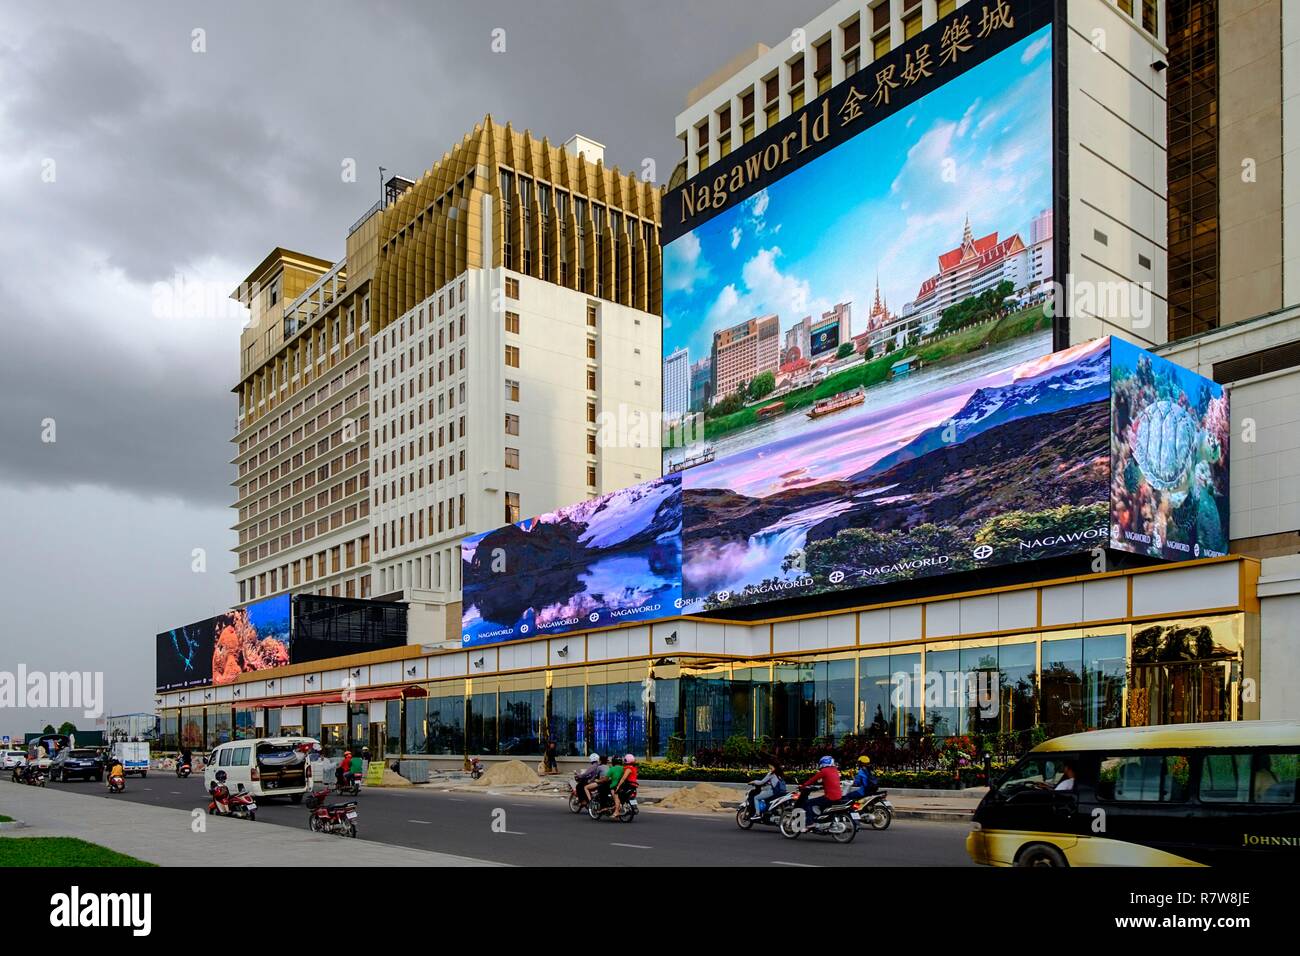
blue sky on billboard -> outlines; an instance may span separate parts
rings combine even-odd
[[[937,271],[937,255],[959,245],[967,214],[975,234],[1018,232],[1027,240],[1032,217],[1052,207],[1051,26],[1036,32],[668,245],[665,250],[664,354],[686,346],[693,362],[709,354],[713,331],[765,314],[778,313],[783,329],[805,315],[818,316],[841,300],[854,302],[854,333],[863,329],[879,275],[881,291],[894,312],[916,297],[921,283]]]

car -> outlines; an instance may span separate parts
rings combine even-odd
[[[0,767],[4,770],[11,770],[16,767],[25,765],[27,756],[25,751],[20,748],[10,748],[0,751]]]
[[[58,752],[50,762],[49,775],[52,782],[65,782],[73,778],[103,780],[105,773],[104,759],[99,751],[86,748],[70,748]]]
[[[295,735],[284,737],[241,739],[220,744],[214,749],[211,760],[204,770],[204,785],[210,790],[218,772],[225,771],[227,785],[234,793],[241,785],[255,797],[286,796],[294,803],[300,803],[305,793],[311,790],[316,766],[309,756],[320,743],[314,738]]]

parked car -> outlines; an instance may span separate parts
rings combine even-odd
[[[12,748],[0,751],[0,766],[3,770],[10,771],[15,767],[25,765],[26,761],[26,751],[20,748]]]
[[[103,780],[105,772],[104,759],[99,751],[86,748],[72,748],[59,751],[51,761],[49,771],[51,782],[65,782],[73,778]]]

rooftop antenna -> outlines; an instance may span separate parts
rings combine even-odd
[[[384,177],[387,169],[381,165],[378,167],[379,175],[380,197],[381,204],[384,202],[385,192],[384,184],[385,182]]]

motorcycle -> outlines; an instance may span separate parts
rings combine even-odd
[[[469,771],[472,779],[477,780],[483,776],[485,769],[479,757],[475,757],[470,760],[471,765]]]
[[[749,792],[737,808],[736,817],[737,826],[744,830],[748,830],[758,823],[769,826],[779,826],[786,812],[790,810],[797,796],[797,792],[790,791],[773,797],[768,800],[762,813],[756,816],[754,812],[753,800],[761,788],[751,783]]]
[[[851,843],[855,838],[860,826],[861,817],[854,809],[854,801],[840,801],[825,808],[816,816],[810,819],[805,807],[792,806],[781,817],[779,827],[783,836],[789,839],[796,839],[804,833],[830,835],[835,842],[843,844]],[[800,788],[800,794],[806,794],[807,790]]]
[[[192,772],[192,769],[190,763],[186,762],[184,763],[178,763],[175,770],[177,778],[186,778],[190,776]]]
[[[232,794],[226,786],[215,786],[211,792],[212,799],[207,808],[207,814],[234,816],[254,822],[255,818],[256,804],[251,796],[241,784],[238,791]]]
[[[351,801],[343,804],[327,805],[320,803],[310,809],[308,820],[309,829],[315,832],[345,835],[354,839],[357,835],[356,821],[358,814],[356,801]]]
[[[14,768],[15,781],[28,785],[35,786],[44,787],[46,782],[46,774],[44,770],[38,767],[30,765],[22,765],[24,766]]]
[[[125,791],[125,780],[124,775],[118,774],[109,774],[107,781],[107,788],[110,793],[120,793]]]
[[[862,821],[874,829],[882,831],[888,829],[892,821],[893,805],[887,800],[887,791],[879,791],[870,795],[857,803],[854,808]]]
[[[349,772],[344,774],[342,786],[337,786],[335,792],[341,795],[345,794],[353,796],[359,795],[361,787],[362,774]]]
[[[603,816],[608,814],[613,819],[614,806],[613,795],[606,788],[603,793],[599,788],[595,798],[588,803],[587,808],[590,818],[597,821]],[[621,822],[628,823],[632,822],[639,811],[639,806],[637,798],[637,788],[633,786],[628,789],[625,797],[621,799],[621,810],[618,818]]]
[[[589,802],[586,794],[585,783],[580,783],[578,779],[579,775],[576,771],[569,783],[569,790],[568,807],[571,813],[579,814],[587,808]]]

